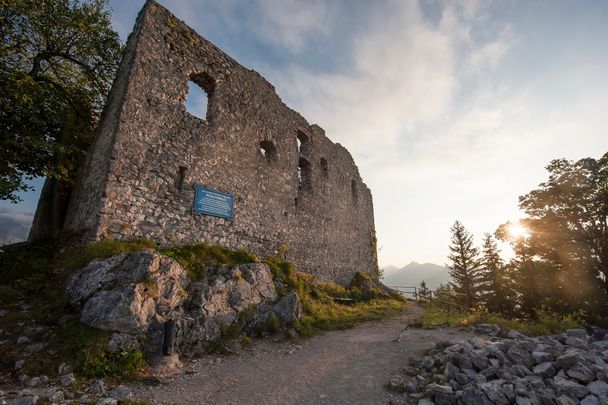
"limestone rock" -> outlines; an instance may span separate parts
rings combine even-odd
[[[103,289],[116,280],[116,273],[112,271],[118,264],[122,262],[128,253],[123,253],[111,257],[107,259],[93,259],[87,266],[71,275],[68,280],[66,286],[66,291],[70,297],[70,301],[75,304],[82,303],[94,294]]]
[[[272,311],[277,317],[283,325],[290,325],[302,317],[303,311],[302,304],[295,290],[280,299],[277,304],[273,306]]]
[[[112,390],[108,392],[108,396],[119,400],[123,400],[130,399],[132,396],[131,390],[127,387],[123,385],[119,385]]]
[[[549,378],[555,376],[556,372],[555,368],[553,367],[552,363],[548,362],[544,362],[534,367],[533,371],[535,375],[538,375],[545,378]]]
[[[187,281],[186,271],[176,261],[151,250],[145,250],[140,252],[126,253],[114,256],[103,261],[94,261],[69,279],[66,289],[73,302],[85,302],[80,321],[90,326],[109,331],[134,334],[146,332],[153,320],[159,323],[164,322],[183,301],[185,297],[184,291]]]
[[[144,332],[147,330],[152,318],[155,314],[155,304],[154,299],[145,293],[145,288],[141,285],[125,285],[109,291],[101,291],[89,299],[84,306],[81,317],[81,321],[86,324],[93,327],[104,330],[135,334]]]

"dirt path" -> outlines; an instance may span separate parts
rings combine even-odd
[[[153,403],[174,404],[382,404],[390,399],[391,393],[384,388],[384,384],[405,365],[408,357],[420,354],[434,342],[454,338],[456,333],[464,336],[468,334],[451,330],[433,330],[409,329],[402,334],[407,322],[420,316],[421,309],[412,303],[400,316],[378,322],[370,322],[345,331],[328,332],[300,342],[285,341],[257,340],[252,348],[238,355],[228,356],[207,356],[195,363],[198,370],[195,374],[177,376],[156,387],[137,385],[132,388],[136,397]],[[402,333],[400,341],[396,341]]]

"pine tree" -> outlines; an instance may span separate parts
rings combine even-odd
[[[513,312],[514,300],[512,282],[509,277],[507,267],[500,256],[500,252],[495,240],[491,234],[486,233],[484,237],[481,262],[481,300],[486,309],[491,312],[496,312],[504,314],[509,314]]]
[[[469,308],[473,307],[477,302],[480,284],[480,262],[478,258],[478,250],[473,245],[473,237],[464,227],[459,221],[456,221],[451,229],[451,244],[449,248],[451,252],[447,258],[452,262],[446,266],[452,279],[452,284],[457,295],[460,301]]]

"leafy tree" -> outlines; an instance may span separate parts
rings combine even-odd
[[[500,252],[495,240],[491,234],[486,233],[484,236],[480,271],[481,270],[480,280],[481,282],[481,300],[487,310],[491,312],[496,312],[506,314],[512,313],[514,297],[511,281],[508,272],[507,267],[500,256]]]
[[[106,0],[0,0],[0,33],[3,39],[0,45],[0,198],[16,202],[20,199],[15,192],[27,190],[26,179],[43,176],[68,184],[71,182],[91,140],[102,108],[120,59],[121,45],[118,35],[112,30]]]
[[[455,292],[460,301],[469,308],[473,307],[477,302],[480,285],[480,262],[478,258],[478,250],[473,245],[473,237],[458,220],[451,228],[451,244],[449,248],[451,252],[447,258],[452,262],[446,266],[452,279],[452,283]]]
[[[552,161],[547,167],[549,179],[520,199],[520,208],[529,216],[522,221],[529,231],[529,237],[512,240],[517,257],[514,264],[517,275],[518,290],[522,297],[521,307],[528,314],[543,306],[562,313],[583,310],[591,314],[601,315],[606,313],[608,289],[608,153],[599,159],[586,158],[575,162],[562,159]],[[506,223],[497,230],[498,238],[509,239]]]

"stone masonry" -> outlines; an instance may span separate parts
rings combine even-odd
[[[320,126],[308,124],[302,116],[285,105],[276,93],[274,87],[256,72],[242,66],[154,1],[148,1],[140,13],[130,37],[97,134],[71,198],[64,229],[82,232],[87,240],[110,238],[123,240],[148,238],[162,245],[204,243],[251,250],[261,256],[276,254],[285,244],[288,259],[293,260],[299,270],[342,283],[348,283],[356,271],[372,272],[376,266],[374,221],[371,192],[363,182],[349,152],[339,144],[331,143]],[[234,196],[234,220],[193,214],[194,182]],[[190,80],[200,86],[209,95],[206,119],[200,119],[186,111],[186,99]]]

